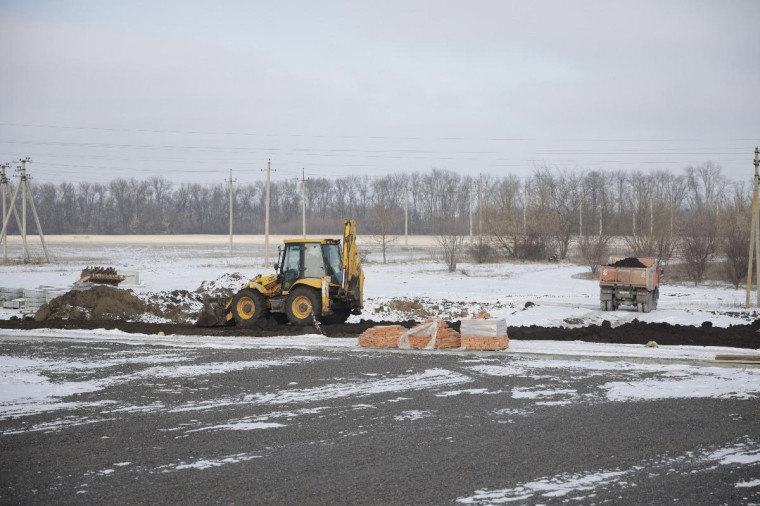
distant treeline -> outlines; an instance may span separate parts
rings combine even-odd
[[[732,219],[748,220],[747,214],[735,214],[738,206],[743,210],[750,199],[750,182],[733,182],[722,175],[720,167],[708,161],[677,174],[665,171],[644,172],[563,170],[546,167],[536,168],[529,177],[519,178],[513,175],[484,177],[480,194],[480,178],[437,169],[413,174],[395,173],[383,177],[351,176],[333,179],[311,178],[306,185],[307,228],[308,234],[338,234],[344,218],[356,218],[362,234],[404,234],[404,206],[408,198],[409,233],[438,235],[446,233],[469,234],[471,211],[475,235],[481,225],[485,234],[504,236],[534,233],[561,237],[579,234],[628,235],[683,232],[685,215],[708,212],[718,218],[721,212],[731,213]],[[175,184],[159,176],[144,180],[118,178],[107,184],[91,183],[34,184],[32,188],[43,228],[46,234],[224,234],[228,232],[229,193],[227,185]],[[271,182],[271,232],[277,234],[299,234],[301,229],[301,183],[290,180]],[[265,181],[234,185],[234,230],[242,235],[264,233]],[[18,233],[12,218],[9,233]]]

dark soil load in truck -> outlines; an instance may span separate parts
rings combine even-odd
[[[639,312],[647,313],[657,308],[659,296],[660,273],[657,259],[632,257],[610,257],[608,264],[601,266],[600,285],[600,306],[603,311],[615,310],[621,305],[631,305],[636,306]]]

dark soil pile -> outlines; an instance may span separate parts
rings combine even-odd
[[[30,317],[23,319],[0,320],[0,329],[19,329],[30,330],[43,328],[64,329],[116,329],[130,333],[156,334],[162,332],[166,335],[244,336],[265,337],[312,334],[319,333],[313,326],[298,327],[288,324],[278,324],[270,319],[266,319],[259,324],[249,327],[227,326],[204,328],[189,324],[165,323],[152,323],[109,320],[54,320],[36,321]],[[380,325],[402,325],[408,329],[420,323],[413,320],[402,322],[364,321],[357,323],[349,323],[321,326],[323,333],[328,337],[356,337],[367,329]],[[458,329],[460,322],[456,322],[451,326]]]
[[[635,321],[613,328],[609,321],[585,327],[573,328],[529,326],[525,327],[508,327],[509,337],[513,339],[536,340],[581,341],[603,343],[635,344],[644,345],[651,340],[663,345],[723,346],[752,349],[760,349],[760,319],[746,325],[735,325],[725,328],[713,327],[706,321],[701,327],[672,325],[665,323],[646,323]],[[299,327],[288,325],[279,325],[268,319],[258,326],[248,328],[233,326],[202,328],[189,324],[131,322],[105,319],[95,320],[68,320],[52,319],[37,321],[30,319],[0,320],[0,328],[19,329],[53,328],[68,329],[118,329],[126,332],[152,334],[162,332],[168,335],[249,336],[263,337],[313,334],[318,332],[313,326]],[[369,321],[363,320],[358,323],[350,323],[320,326],[327,337],[357,337],[367,329],[382,325],[401,325],[407,328],[417,325],[419,321]],[[449,323],[451,328],[458,331],[460,321]]]
[[[611,264],[608,264],[608,266],[620,267],[639,268],[646,268],[646,265],[640,262],[637,258],[633,257],[628,257]]]
[[[125,290],[103,285],[97,285],[87,290],[73,290],[54,299],[49,303],[42,306],[37,312],[34,319],[39,322],[51,320],[81,320],[85,319],[100,320],[130,320],[142,315],[146,310],[145,304],[130,290]]]
[[[588,342],[627,344],[645,344],[650,341],[655,341],[661,345],[727,346],[741,348],[760,349],[760,319],[746,325],[732,325],[726,328],[712,327],[711,322],[704,322],[701,327],[674,325],[667,323],[646,323],[636,320],[613,328],[608,320],[599,325],[574,328],[529,326],[525,327],[509,327],[509,337],[514,339],[533,340],[583,341]]]

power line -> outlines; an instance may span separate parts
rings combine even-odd
[[[91,148],[116,149],[129,149],[159,151],[173,151],[178,150],[220,152],[249,152],[253,153],[268,152],[284,152],[318,156],[357,156],[361,155],[370,157],[382,154],[415,155],[435,155],[441,153],[449,153],[457,155],[502,155],[504,151],[454,151],[403,149],[391,149],[305,148],[296,147],[282,148],[272,147],[256,148],[236,146],[204,146],[148,144],[104,143],[63,141],[40,141],[0,140],[1,144]],[[629,150],[601,151],[553,150],[544,151],[536,150],[537,155],[599,155],[620,154],[643,155],[672,155],[676,156],[697,155],[736,155],[741,148],[729,148],[736,150],[731,152],[719,151],[633,151]]]
[[[258,137],[309,138],[322,139],[358,139],[381,140],[430,140],[453,141],[495,141],[499,142],[510,141],[532,141],[543,140],[551,142],[561,141],[576,142],[702,142],[711,140],[716,141],[756,141],[757,137],[704,138],[696,137],[647,138],[581,137],[523,137],[517,136],[495,137],[439,136],[392,136],[378,135],[370,136],[327,134],[272,133],[264,132],[208,131],[165,129],[151,129],[112,127],[96,127],[68,125],[35,124],[7,122],[0,122],[0,126],[13,127],[115,132],[162,134],[195,135],[247,136]]]

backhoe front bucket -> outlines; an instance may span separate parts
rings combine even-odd
[[[210,301],[207,297],[204,301],[204,306],[197,321],[196,321],[195,326],[202,327],[210,327],[223,326],[227,324],[225,305],[216,301]]]

